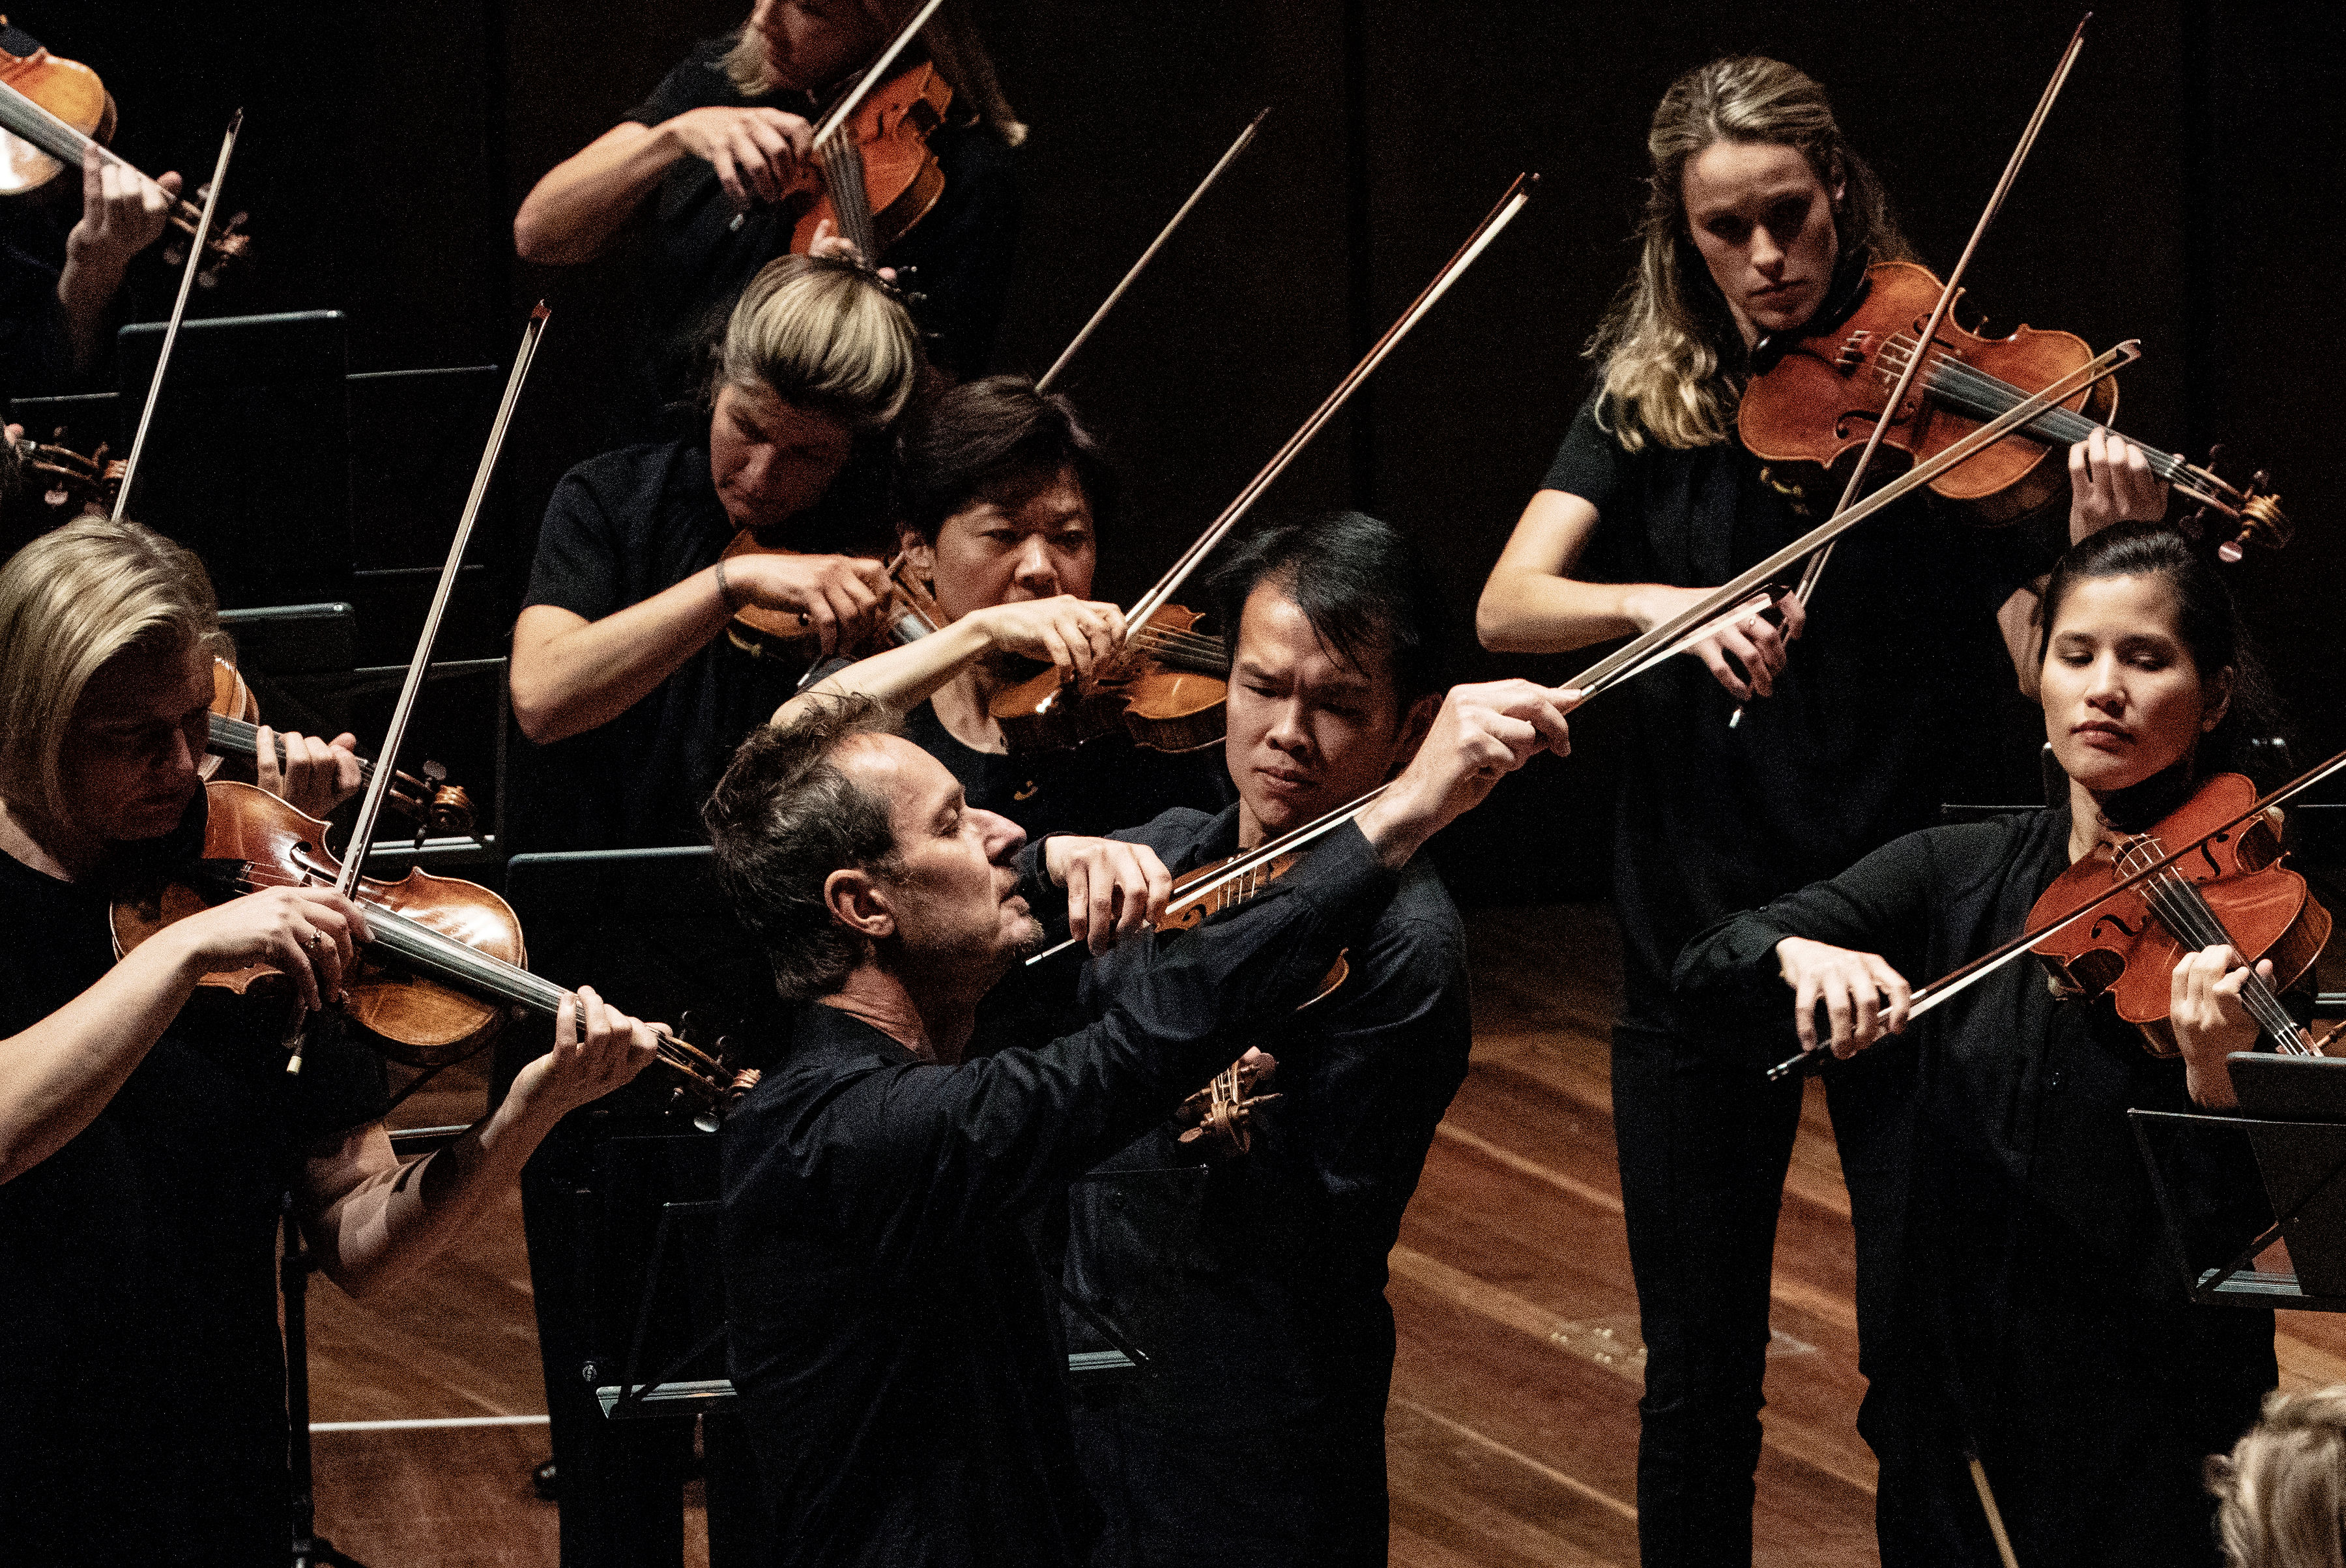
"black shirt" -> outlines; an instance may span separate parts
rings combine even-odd
[[[962,380],[983,374],[1006,300],[1019,209],[1014,151],[957,105],[929,141],[946,182],[935,206],[876,263],[914,270],[909,286],[932,361]],[[789,250],[799,204],[760,205],[734,229],[735,211],[709,161],[688,157],[672,165],[658,189],[644,258],[647,342],[656,358],[662,402],[693,384],[692,348],[714,326],[761,266]],[[626,118],[655,127],[689,109],[709,107],[764,107],[821,119],[809,96],[788,88],[754,99],[739,93],[722,63],[734,40],[729,36],[700,42]]]
[[[1155,1375],[1076,1407],[1078,1453],[1109,1523],[1098,1564],[1242,1562],[1383,1564],[1388,1551],[1383,1424],[1395,1345],[1385,1266],[1437,1125],[1466,1074],[1472,1034],[1462,921],[1428,860],[1416,858],[1371,933],[1346,954],[1350,972],[1334,994],[1270,1022],[1250,1042],[1277,1058],[1276,1104],[1257,1112],[1249,1154],[1209,1164],[1163,1123],[1070,1188],[1066,1285],[1154,1359]],[[1238,809],[1213,817],[1181,809],[1117,837],[1150,845],[1176,875],[1237,852]],[[1128,957],[1117,951],[1098,961],[1084,976],[1086,1006],[1108,1003]],[[1099,1345],[1078,1317],[1067,1317],[1071,1344]]]
[[[1066,1183],[1131,1139],[1242,1051],[1254,1025],[1307,996],[1341,948],[1362,938],[1394,884],[1356,830],[1332,834],[1300,869],[1207,929],[1151,942],[1098,1023],[1045,1045],[1010,1048],[954,1066],[924,1063],[881,1032],[820,1003],[800,1009],[790,1048],[725,1126],[723,1247],[735,1380],[775,1514],[781,1564],[1000,1564],[1041,1568],[1084,1562],[1095,1522],[1072,1461],[1061,1346],[1021,1218],[1062,1200]]]
[[[748,655],[720,634],[617,720],[545,748],[520,744],[515,757],[516,808],[507,813],[515,848],[532,850],[620,849],[702,842],[699,810],[741,739],[791,696],[804,667],[785,657]],[[698,443],[672,442],[627,447],[582,463],[563,477],[548,504],[525,603],[558,606],[595,622],[653,596],[715,563],[736,533],[713,486],[707,447]],[[834,484],[832,496],[789,525],[790,544],[811,553],[873,554]]]
[[[2105,1001],[2057,1001],[2034,962],[2023,958],[1973,986],[1871,1052],[1905,1080],[1903,1212],[1890,1223],[1899,1295],[1887,1342],[1869,1344],[1871,1440],[1884,1452],[1885,1509],[1900,1444],[1966,1425],[1982,1444],[2022,1560],[2071,1563],[2214,1563],[2199,1463],[2245,1431],[2275,1378],[2270,1313],[2188,1302],[2127,1110],[2191,1111],[2181,1061],[2155,1059]],[[1915,984],[1937,977],[2024,930],[2032,905],[2068,863],[2069,811],[2056,809],[1902,837],[1835,877],[1715,925],[1685,951],[1677,981],[1690,1005],[1786,1027],[1790,1007],[1773,949],[1788,934],[1878,954]],[[2247,1150],[2195,1143],[2166,1172],[2198,1239],[2247,1241],[2270,1217]]]
[[[0,1563],[258,1563],[283,1556],[288,1537],[285,1394],[272,1256],[281,1196],[315,1146],[380,1115],[383,1084],[379,1059],[324,1031],[315,1031],[299,1077],[286,1075],[276,1009],[199,993],[95,1120],[59,1151],[0,1187]],[[0,854],[0,1037],[26,1030],[95,983],[113,965],[104,881],[66,884]]]
[[[1965,528],[1925,504],[1904,503],[1843,535],[1810,606],[1810,621],[1769,697],[1750,700],[1736,728],[1728,723],[1737,703],[1696,658],[1677,657],[1630,683],[1635,713],[1617,815],[1614,886],[1624,941],[1627,1016],[1643,1023],[1666,1023],[1669,970],[1683,942],[1714,920],[1841,870],[1872,847],[1934,820],[1941,802],[1994,798],[1979,776],[1990,757],[1997,697],[2015,686],[1993,619],[1996,606],[2050,561],[2032,559],[2018,535]],[[1581,575],[1592,580],[1718,585],[1813,527],[1737,439],[1690,451],[1647,444],[1631,455],[1596,423],[1594,401],[1579,410],[1543,484],[1593,504],[1600,520]]]

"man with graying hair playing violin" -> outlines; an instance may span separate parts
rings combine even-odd
[[[1413,759],[1384,794],[1310,847],[1300,865],[1221,919],[1145,945],[1103,1018],[1074,1033],[966,1059],[981,997],[1043,934],[1035,914],[1080,875],[1092,894],[1069,924],[1096,948],[1137,934],[1165,908],[1170,878],[1152,851],[1115,841],[1056,838],[1021,858],[1025,836],[1003,818],[968,808],[951,772],[899,735],[870,699],[849,698],[750,738],[706,812],[720,870],[795,1010],[789,1046],[727,1124],[721,1234],[735,1381],[775,1516],[777,1564],[1083,1564],[1097,1525],[1075,1469],[1058,1337],[1021,1222],[1240,1054],[1253,1031],[1311,995],[1341,951],[1366,935],[1423,841],[1537,752],[1566,748],[1569,695],[1514,680],[1451,691]]]
[[[357,1294],[406,1277],[460,1234],[564,1113],[625,1083],[655,1056],[651,1030],[584,992],[564,1003],[555,1051],[525,1072],[497,1112],[417,1165],[401,1166],[379,1121],[385,1091],[381,1063],[336,1028],[313,1029],[299,1076],[286,1074],[284,1004],[198,987],[204,975],[255,965],[280,972],[307,1009],[332,1003],[371,936],[365,910],[326,888],[284,887],[232,899],[166,926],[117,960],[109,935],[110,894],[138,870],[201,854],[207,795],[196,770],[208,732],[213,650],[222,643],[211,587],[192,555],[138,524],[85,517],[42,536],[0,568],[0,1355],[9,1384],[0,1406],[0,1508],[10,1560],[52,1564],[264,1563],[285,1553],[290,1518],[284,1373],[271,1253],[283,1196],[325,1275]]]

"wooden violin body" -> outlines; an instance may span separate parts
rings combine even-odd
[[[2285,865],[2279,837],[2269,817],[2259,816],[2235,830],[2218,833],[2159,877],[2110,898],[2092,917],[2055,932],[2032,947],[2064,989],[2077,995],[2110,994],[2120,1017],[2138,1026],[2154,1055],[2175,1056],[2178,1048],[2168,1020],[2173,970],[2185,954],[2226,939],[2252,964],[2270,958],[2275,969],[2270,992],[2285,992],[2309,972],[2331,934],[2331,914],[2310,895],[2303,877]],[[2170,844],[2187,843],[2251,806],[2259,797],[2252,781],[2229,772],[2206,779],[2188,802],[2108,857],[2096,855],[2074,862],[2040,897],[2027,923],[2032,927],[2076,907]],[[2220,929],[2208,928],[2201,911],[2212,915]]]
[[[1162,606],[1107,666],[1081,683],[1063,683],[1050,668],[995,693],[989,707],[1013,754],[1066,748],[1121,729],[1140,745],[1166,753],[1193,750],[1220,742],[1226,729],[1227,659],[1218,646],[1196,631],[1204,616],[1178,604]]]
[[[236,863],[231,881],[214,884],[200,877],[158,881],[117,900],[111,915],[117,952],[125,954],[170,922],[201,911],[223,895],[288,885],[332,886],[342,868],[322,846],[327,825],[256,788],[228,780],[207,784],[208,810],[203,860]],[[490,1043],[519,998],[477,993],[422,974],[380,931],[376,943],[362,951],[359,972],[349,983],[348,1010],[384,1055],[413,1067],[434,1068],[462,1061]],[[356,898],[372,918],[387,916],[516,969],[526,969],[526,956],[517,919],[501,897],[479,885],[413,870],[396,882],[361,878]],[[285,984],[274,968],[256,966],[207,975],[200,983],[244,995],[258,983]]]
[[[1946,320],[1900,409],[1889,410],[1889,397],[1914,352],[1943,288],[1928,270],[1906,261],[1871,266],[1854,306],[1823,328],[1790,341],[1766,341],[1754,353],[1759,371],[1744,391],[1737,421],[1744,445],[1767,463],[1810,463],[1829,470],[1862,451],[1878,422],[1888,421],[1883,443],[1924,462],[2094,358],[2090,346],[2072,333],[2022,327],[2002,339],[1985,338]],[[2055,501],[2068,485],[2066,449],[2113,418],[2117,404],[2114,382],[2085,390],[1931,483],[1929,488],[1984,526],[2008,524]],[[2291,525],[2259,473],[2244,491],[2177,455],[2145,450],[2152,470],[2180,494],[2229,518],[2239,535],[2223,547],[2229,560],[2248,542],[2277,548],[2288,541]]]
[[[0,83],[16,91],[82,135],[103,143],[112,140],[117,123],[117,105],[96,71],[82,63],[53,56],[46,46],[36,46],[30,55],[18,56],[0,48]],[[15,195],[38,188],[56,178],[66,168],[62,159],[14,134],[0,133],[0,195]]]
[[[946,181],[929,137],[945,123],[953,90],[932,63],[923,61],[901,70],[874,87],[818,156],[822,177],[818,183],[810,171],[797,199],[806,204],[793,222],[790,250],[802,254],[811,249],[819,225],[829,220],[838,232],[855,241],[872,266],[936,206]]]
[[[888,564],[890,595],[872,636],[849,641],[836,649],[836,656],[857,659],[911,642],[943,627],[945,620],[927,585],[917,579],[902,553]],[[820,656],[820,639],[798,613],[750,605],[736,612],[726,636],[735,647],[755,657],[784,657],[811,666]],[[720,555],[727,562],[750,555],[804,554],[760,541],[754,529],[740,529]]]

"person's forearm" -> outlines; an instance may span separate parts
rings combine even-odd
[[[1494,571],[1478,603],[1475,629],[1484,647],[1494,652],[1558,653],[1639,632],[1647,623],[1641,619],[1637,597],[1647,585],[1589,583],[1521,568],[1502,567]]]
[[[76,258],[70,250],[56,288],[65,322],[66,341],[76,376],[87,372],[96,361],[102,348],[114,298],[121,284],[121,270],[95,265]]]
[[[133,950],[87,991],[39,1023],[0,1044],[0,1184],[13,1179],[56,1153],[91,1124],[185,1005],[201,974],[185,947],[165,931]]]
[[[674,139],[658,129],[630,121],[612,129],[545,175],[525,198],[514,221],[516,253],[525,260],[547,265],[570,265],[592,260],[629,220],[681,152]]]
[[[693,575],[660,594],[603,618],[546,636],[528,636],[526,626],[517,627],[510,682],[516,718],[528,738],[544,745],[597,728],[621,716],[687,662],[725,627],[731,616],[711,568]]]
[[[1996,612],[1998,628],[2014,668],[2020,691],[2033,700],[2039,696],[2040,667],[2037,656],[2040,644],[2036,617],[2046,577],[2042,576],[2014,592]]]
[[[976,616],[966,616],[929,635],[850,665],[794,697],[774,713],[772,723],[792,723],[817,699],[858,696],[869,697],[899,714],[908,713],[957,677],[972,659],[990,647],[992,640]]]
[[[347,1193],[303,1227],[322,1272],[354,1298],[380,1290],[412,1274],[461,1234],[490,1202],[515,1183],[526,1159],[559,1119],[560,1112],[534,1112],[520,1096],[509,1096],[496,1112],[422,1161],[381,1169]],[[385,1137],[379,1126],[353,1136]]]

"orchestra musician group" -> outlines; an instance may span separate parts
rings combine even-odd
[[[2290,1465],[2339,1464],[2337,1403],[2279,1401],[2271,1311],[2191,1302],[2178,1283],[2127,1112],[2230,1107],[2229,1054],[2297,1043],[2259,994],[2305,1013],[2306,978],[2200,927],[2178,932],[2157,1030],[2123,1021],[2091,972],[2006,963],[1925,1016],[1917,993],[2035,927],[2049,887],[2077,867],[2109,871],[2280,728],[2242,608],[2145,451],[2090,419],[2015,525],[1984,532],[1940,494],[1907,493],[1850,530],[1798,591],[1722,602],[1722,585],[1834,517],[1847,472],[1757,456],[1737,423],[1746,391],[1856,308],[1877,265],[1913,260],[1887,193],[1810,76],[1771,58],[1723,57],[1681,76],[1656,109],[1637,260],[1587,350],[1595,382],[1495,563],[1466,562],[1363,513],[1268,519],[1184,563],[1144,609],[1094,598],[1102,550],[1133,553],[1107,446],[1064,393],[989,369],[1017,222],[1018,122],[965,15],[897,0],[759,0],[738,32],[698,45],[639,108],[542,178],[514,220],[521,258],[569,265],[631,246],[642,270],[632,442],[573,466],[548,496],[510,647],[515,848],[552,851],[704,844],[786,1013],[722,1092],[720,1271],[734,1402],[698,1423],[717,1564],[1370,1564],[1389,1553],[1385,1416],[1396,1351],[1385,1261],[1472,1047],[1465,929],[1425,845],[1538,754],[1566,755],[1577,687],[1450,682],[1445,585],[1486,570],[1474,629],[1494,654],[1556,654],[1695,624],[1636,684],[1612,859],[1623,966],[1610,1092],[1645,1365],[1637,1464],[1637,1546],[1647,1568],[1749,1563],[1777,1219],[1804,1091],[1769,1065],[1795,1046],[1821,1070],[1851,1207],[1863,1407],[1884,1564],[2337,1564],[2346,1478],[2275,1490]],[[454,1143],[403,1166],[383,1129],[387,1072],[349,999],[364,969],[403,954],[390,904],[328,871],[226,892],[211,743],[216,662],[232,655],[203,564],[137,522],[87,515],[36,537],[0,568],[0,1563],[248,1563],[286,1554],[287,1432],[271,1242],[281,1214],[334,1283],[357,1294],[415,1271],[517,1184],[529,1239],[566,1566],[677,1563],[690,1421],[608,1422],[581,1383],[580,1180],[599,1140],[674,1121],[634,1080],[678,1048],[581,983],[561,1000],[551,1046],[503,1037],[504,1099]],[[178,185],[88,155],[78,216],[0,223],[0,363],[15,395],[84,377]],[[809,204],[849,198],[821,142],[849,92],[916,70],[941,81],[926,204],[872,256]],[[2043,809],[1942,827],[1940,806],[1989,792],[1984,716],[2014,682],[2038,705],[2061,787]],[[318,818],[362,790],[361,739],[259,732],[257,786]],[[2254,1165],[2207,1159],[2178,1178],[2201,1215],[2270,1220]],[[159,876],[211,891],[135,944],[113,935]],[[1068,1352],[1147,1346],[1147,1378],[1071,1389]],[[1203,677],[1215,700],[1145,724],[1137,690]],[[1162,616],[1184,579],[1208,614]]]

